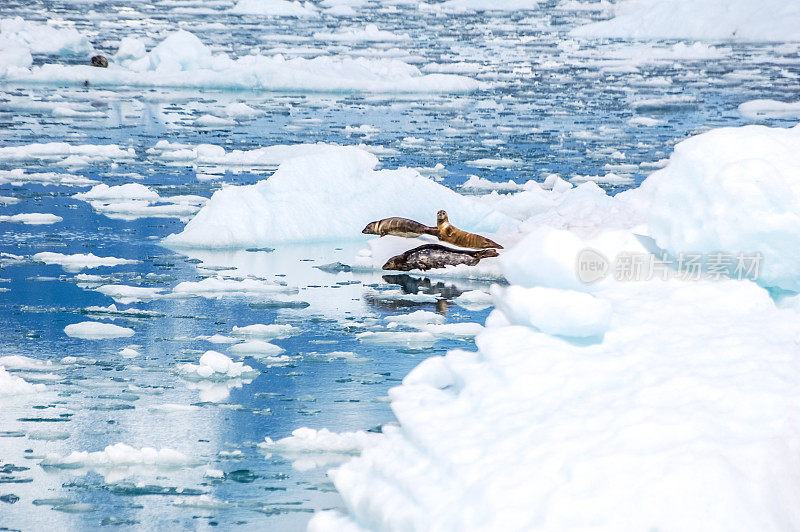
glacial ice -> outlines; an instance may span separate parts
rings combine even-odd
[[[64,328],[64,332],[71,337],[92,340],[107,339],[132,336],[136,333],[133,329],[112,324],[100,322],[94,322],[87,321],[68,325]]]

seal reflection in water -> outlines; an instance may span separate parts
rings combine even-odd
[[[495,249],[475,250],[458,250],[436,244],[427,244],[413,249],[389,259],[382,267],[385,270],[407,271],[416,269],[421,270],[427,270],[437,268],[442,268],[448,265],[455,266],[461,264],[472,266],[476,265],[483,258],[499,256]]]
[[[363,234],[374,234],[382,236],[391,235],[411,238],[423,235],[431,235],[438,236],[438,229],[433,227],[426,226],[413,220],[399,217],[392,217],[369,223],[362,231]]]
[[[440,210],[437,214],[437,222],[438,236],[440,240],[462,247],[477,249],[488,249],[492,248],[503,249],[502,246],[489,239],[482,236],[464,231],[457,228],[450,224],[446,211]]]

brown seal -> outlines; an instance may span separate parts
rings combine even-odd
[[[376,234],[382,236],[391,235],[411,238],[426,234],[431,235],[438,236],[439,232],[437,228],[426,226],[418,222],[409,219],[398,217],[393,217],[369,223],[361,232],[365,234]]]
[[[421,270],[427,270],[437,268],[443,268],[448,265],[455,266],[461,264],[472,266],[476,265],[481,259],[489,257],[495,257],[499,255],[495,249],[471,250],[459,250],[436,244],[426,244],[410,250],[391,258],[383,265],[382,269],[387,270],[407,271],[416,269]]]
[[[446,211],[440,210],[437,214],[437,220],[438,236],[440,240],[462,247],[477,249],[487,249],[494,248],[503,249],[503,246],[498,244],[491,240],[482,236],[475,234],[466,232],[455,227],[449,223],[448,217]]]
[[[107,68],[109,64],[108,60],[103,56],[101,55],[96,55],[98,56],[93,56],[90,61],[91,61],[92,66],[97,67],[103,68]]]

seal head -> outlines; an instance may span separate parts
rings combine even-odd
[[[92,66],[97,67],[103,68],[107,68],[109,64],[108,60],[103,56],[101,55],[96,55],[98,56],[93,56],[90,61],[91,61]]]

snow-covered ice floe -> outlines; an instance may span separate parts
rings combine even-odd
[[[108,339],[133,336],[136,333],[133,329],[112,324],[100,322],[93,322],[87,321],[68,325],[63,330],[68,336],[77,338],[93,340]]]
[[[478,90],[478,82],[469,77],[445,74],[423,74],[417,67],[395,59],[377,59],[324,56],[307,59],[301,57],[288,59],[279,54],[271,56],[249,55],[234,59],[221,52],[216,54],[195,35],[185,30],[179,30],[171,34],[148,53],[126,41],[108,68],[97,68],[87,65],[46,64],[39,66],[10,65],[0,70],[0,79],[21,83],[81,85],[88,81],[92,86],[118,86],[207,88],[280,91],[425,93],[463,93]]]
[[[309,530],[429,529],[431,522],[443,530],[630,530],[659,529],[768,530],[800,527],[794,502],[800,495],[800,468],[796,459],[800,399],[795,384],[800,377],[797,342],[800,311],[797,294],[776,300],[763,285],[795,291],[800,288],[797,242],[800,130],[748,126],[713,130],[679,143],[665,168],[649,176],[640,189],[616,198],[591,197],[601,203],[636,206],[637,216],[606,208],[561,211],[558,217],[538,215],[544,223],[526,225],[527,235],[503,253],[498,263],[511,286],[491,290],[495,306],[476,338],[477,352],[456,350],[426,359],[388,393],[399,426],[387,426],[377,443],[329,473],[345,504],[346,512],[321,512],[312,519]],[[588,284],[578,278],[578,259],[587,248],[603,255],[661,253],[660,245],[673,255],[694,251],[759,251],[765,259],[756,280],[707,276],[691,281],[675,273],[626,279],[615,274]],[[579,222],[588,212],[603,213],[590,228]]]
[[[291,436],[276,440],[266,437],[264,442],[259,444],[259,448],[265,452],[278,454],[292,460],[294,468],[302,471],[320,467],[337,465],[360,453],[366,448],[376,444],[380,438],[380,434],[361,431],[335,433],[323,428],[319,430],[303,427],[293,431]]]
[[[778,0],[763,0],[756,2],[749,0],[625,0],[614,5],[614,18],[580,27],[571,31],[570,36],[593,38],[674,39],[688,39],[763,42],[800,41],[800,4]]]
[[[49,264],[55,264],[60,265],[66,272],[78,272],[84,269],[91,269],[101,267],[107,267],[137,263],[137,260],[125,259],[113,257],[100,257],[91,253],[85,254],[66,254],[51,252],[41,252],[33,255],[32,259]]]
[[[138,449],[122,442],[107,446],[104,450],[92,452],[82,451],[75,451],[67,455],[60,455],[56,453],[49,453],[39,465],[46,467],[64,469],[78,469],[95,471],[103,474],[108,482],[113,482],[138,473],[172,471],[196,466],[200,464],[180,452],[169,448],[156,449],[151,447],[143,447]]]
[[[184,218],[196,213],[208,198],[192,195],[170,196],[162,197],[155,191],[139,183],[128,183],[123,185],[111,186],[104,184],[100,184],[93,187],[88,191],[75,194],[74,198],[88,202],[94,210],[110,218],[126,220],[133,220],[144,217],[171,217]]]
[[[240,378],[252,378],[260,374],[257,370],[240,362],[235,362],[225,355],[215,351],[207,351],[201,357],[198,364],[187,363],[178,367],[178,371],[184,378],[194,380],[222,380]]]
[[[373,170],[379,162],[374,155],[354,147],[323,146],[314,154],[285,159],[271,177],[254,185],[226,187],[216,193],[180,233],[168,236],[164,241],[167,245],[179,247],[235,248],[267,246],[277,243],[362,239],[361,231],[369,222],[392,216],[401,216],[433,224],[437,210],[444,209],[466,230],[496,231],[501,228],[512,228],[512,220],[423,176],[411,169]]]
[[[36,143],[24,145],[0,147],[0,161],[6,162],[15,161],[28,161],[32,160],[51,161],[63,166],[84,166],[92,164],[123,160],[130,160],[135,158],[135,152],[133,148],[125,148],[114,144],[102,145],[79,145],[60,142],[52,142],[50,143]]]

